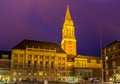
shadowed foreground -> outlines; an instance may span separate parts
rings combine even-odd
[[[96,83],[86,82],[74,83],[61,82],[50,82],[46,83],[42,82],[16,82],[14,83],[2,83],[5,84],[115,84],[117,83],[108,82],[100,83],[102,82]],[[118,82],[118,84],[119,84],[119,83]]]

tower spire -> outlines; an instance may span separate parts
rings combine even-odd
[[[65,20],[72,20],[72,18],[70,12],[69,5],[67,5],[66,15]]]
[[[66,14],[64,24],[63,23],[62,35],[61,48],[69,55],[75,56],[76,54],[76,50],[77,52],[76,47],[76,41],[75,32],[75,28],[70,12],[69,5],[67,5]]]

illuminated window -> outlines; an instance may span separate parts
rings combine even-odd
[[[40,56],[40,61],[42,61],[43,60],[43,56]]]
[[[58,62],[58,65],[61,65],[61,62]]]
[[[43,74],[43,72],[41,71],[39,71],[39,75],[42,76]]]
[[[28,55],[28,59],[31,60],[32,59],[32,55],[30,55],[32,54]]]
[[[62,57],[62,60],[65,60],[65,57]]]
[[[17,75],[17,72],[15,71],[14,70],[13,75]]]
[[[58,70],[61,70],[61,67],[58,67]]]
[[[65,62],[63,62],[62,65],[65,65]]]
[[[48,62],[46,62],[46,67],[45,65],[46,69],[48,66]]]
[[[59,60],[61,60],[61,57],[58,57]]]
[[[38,56],[39,55],[34,55],[34,59],[37,60]]]
[[[65,76],[65,72],[64,73],[63,71],[62,76]]]
[[[111,50],[111,48],[108,48],[109,53]]]
[[[77,62],[76,65],[78,67],[81,65],[79,64],[81,63]]]
[[[51,61],[54,61],[55,59],[55,57],[53,55],[51,58]]]
[[[116,62],[114,61],[112,61],[112,66],[115,67],[116,66]]]
[[[41,60],[40,62],[40,67],[44,66],[43,65],[43,62]]]
[[[116,46],[113,46],[113,50],[117,49],[116,48]]]
[[[62,70],[65,70],[65,67],[62,67]]]

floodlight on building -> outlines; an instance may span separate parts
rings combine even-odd
[[[112,81],[113,80],[111,76],[109,80]]]
[[[28,73],[28,75],[31,75],[31,73]]]

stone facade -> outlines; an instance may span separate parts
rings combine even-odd
[[[104,76],[105,81],[120,81],[120,74],[119,76],[120,72],[120,41],[115,41],[105,47],[103,49],[103,55],[102,59],[103,57],[103,62]]]

